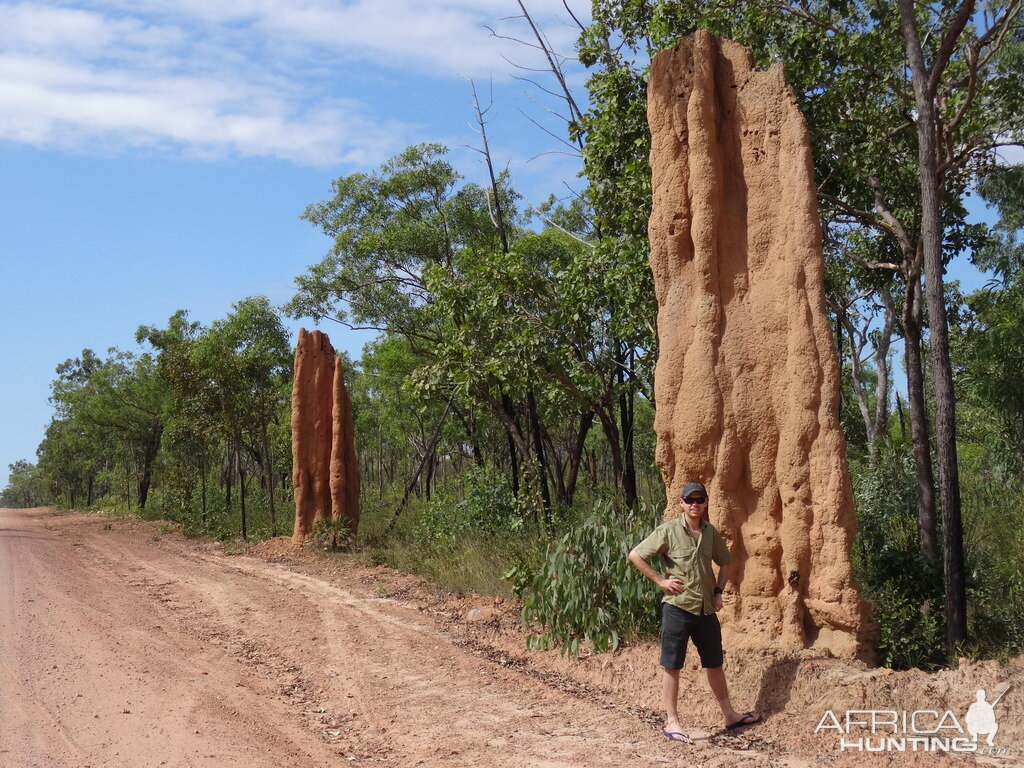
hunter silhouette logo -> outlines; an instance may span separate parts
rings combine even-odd
[[[950,709],[941,711],[927,708],[900,711],[892,710],[848,710],[841,716],[830,710],[826,711],[814,730],[816,734],[834,731],[839,738],[838,751],[882,752],[971,752],[990,755],[1014,755],[1018,750],[995,746],[995,737],[999,729],[996,708],[1012,684],[1007,680],[992,689],[990,702],[985,690],[978,690],[961,721]]]
[[[969,706],[965,718],[966,728],[976,743],[979,736],[986,736],[986,744],[990,747],[994,746],[994,740],[998,727],[995,711],[997,705],[1010,686],[1009,681],[1004,681],[993,690],[997,697],[990,704],[986,699],[986,690],[977,690],[976,701]]]

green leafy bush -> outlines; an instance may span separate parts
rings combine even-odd
[[[910,456],[895,453],[883,455],[874,469],[854,466],[854,493],[857,510],[858,530],[853,550],[853,564],[866,598],[871,603],[879,629],[878,658],[883,665],[898,669],[916,668],[933,669],[941,666],[947,661],[942,585],[939,564],[931,562],[921,554],[917,521],[916,483]]]
[[[628,551],[645,537],[659,522],[659,514],[651,508],[619,514],[610,502],[598,502],[590,516],[549,545],[538,566],[520,562],[506,574],[523,603],[523,623],[541,627],[543,631],[529,638],[529,647],[541,649],[559,645],[564,653],[577,654],[588,646],[597,652],[617,649],[622,641],[655,631],[658,625],[657,598],[651,583],[627,561]]]
[[[871,594],[879,624],[879,656],[884,666],[897,669],[922,668],[928,669],[939,667],[944,653],[945,634],[944,623],[938,618],[942,611],[937,609],[942,603],[929,600],[919,603],[917,598],[901,594],[899,590],[890,586],[883,586]]]
[[[325,550],[336,551],[342,549],[350,549],[354,543],[355,538],[346,519],[322,517],[315,522],[311,539],[315,546]]]
[[[481,535],[518,534],[522,532],[529,514],[529,505],[522,499],[513,494],[504,477],[494,468],[487,467],[473,469],[467,473],[465,495],[460,499],[453,499],[443,496],[436,497],[424,507],[412,531],[412,539],[419,544],[430,546],[450,546],[460,540],[477,537]]]

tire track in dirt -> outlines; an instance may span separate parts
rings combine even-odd
[[[507,669],[458,646],[439,633],[433,620],[398,602],[380,598],[360,598],[342,587],[259,560],[188,553],[149,556],[135,564],[133,551],[108,537],[88,542],[111,566],[130,562],[132,569],[142,568],[158,591],[170,592],[169,604],[188,606],[189,622],[210,624],[198,632],[218,637],[217,624],[245,627],[247,640],[276,670],[285,665],[304,669],[304,686],[320,692],[319,710],[339,725],[338,714],[348,704],[355,708],[349,713],[369,731],[381,734],[384,742],[375,744],[375,755],[383,757],[384,744],[403,757],[402,763],[489,765],[501,754],[500,764],[509,766],[620,765],[636,762],[641,744],[634,720],[625,721],[601,707],[571,697],[532,678]]]
[[[549,768],[654,766],[679,763],[722,766],[807,768],[831,760],[837,765],[925,765],[931,755],[877,756],[821,755],[813,738],[801,731],[802,714],[782,710],[768,726],[740,734],[718,733],[700,677],[689,720],[697,727],[698,744],[683,748],[660,739],[660,714],[634,702],[654,702],[638,677],[614,677],[612,688],[601,688],[593,659],[582,665],[520,650],[521,637],[505,623],[491,627],[463,621],[468,599],[434,594],[407,576],[338,559],[298,556],[281,563],[228,554],[211,541],[186,539],[155,523],[72,514],[0,512],[0,651],[14,662],[0,668],[0,734],[0,768],[156,768],[160,766],[314,768],[330,765]],[[627,649],[619,668],[628,676],[649,676],[642,649]],[[756,690],[758,677],[749,677],[742,689]],[[790,738],[803,739],[798,753],[789,749]]]
[[[302,726],[285,705],[267,692],[266,684],[244,667],[233,667],[227,654],[180,627],[170,605],[135,587],[88,546],[89,538],[66,528],[67,521],[0,510],[0,732],[0,765],[4,768],[148,768],[152,766],[207,766],[249,768],[316,768],[338,761],[336,753]],[[124,573],[139,570],[124,562]],[[155,593],[169,588],[166,584],[154,588]]]

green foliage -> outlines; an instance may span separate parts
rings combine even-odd
[[[905,669],[918,668],[931,670],[941,667],[945,661],[945,634],[944,623],[940,620],[942,603],[939,595],[922,603],[887,584],[883,584],[869,594],[879,622],[879,660],[883,666],[895,669]]]
[[[968,580],[970,653],[985,658],[1010,658],[1024,653],[1024,616],[1019,609],[1024,602],[1024,566],[1020,554],[1024,549],[1024,477],[1016,465],[1008,466],[992,460],[991,444],[971,443],[961,453],[965,548]]]
[[[624,639],[639,637],[657,628],[656,598],[651,583],[630,564],[626,556],[630,548],[643,539],[658,522],[658,514],[650,508],[635,512],[619,513],[611,503],[601,502],[596,504],[591,515],[549,545],[539,564],[518,563],[508,574],[517,595],[523,600],[523,623],[541,628],[542,632],[529,638],[530,648],[544,648],[559,644],[564,652],[576,655],[586,647],[598,652],[616,649]]]
[[[385,334],[364,354],[365,385],[357,381],[364,422],[380,474],[392,474],[384,451],[416,454],[412,466],[426,464],[425,496],[439,445],[473,452],[474,463],[497,465],[500,451],[515,484],[533,482],[532,494],[548,483],[556,504],[569,505],[575,490],[582,443],[594,422],[605,432],[619,482],[623,476],[621,422],[628,431],[633,393],[650,390],[651,359],[642,353],[653,346],[654,298],[644,250],[631,240],[634,258],[625,262],[613,237],[606,248],[593,240],[587,207],[545,205],[533,213],[547,225],[541,232],[529,230],[507,173],[497,179],[496,192],[466,183],[447,161],[443,145],[427,144],[408,148],[372,174],[355,174],[335,180],[333,197],[309,207],[304,217],[334,240],[326,258],[297,279],[298,291],[288,308],[295,315],[332,318],[351,326],[382,330]],[[645,229],[645,213],[629,208],[637,238]],[[498,201],[506,238],[499,237]]]
[[[347,520],[339,518],[320,517],[316,522],[312,534],[312,540],[315,546],[328,551],[349,550],[354,546],[355,536],[349,525]]]
[[[47,497],[44,485],[45,480],[36,466],[24,460],[19,460],[9,465],[9,476],[7,485],[0,494],[0,505],[16,508],[28,508],[42,504]]]
[[[987,286],[967,297],[967,312],[954,338],[954,354],[961,369],[961,397],[978,408],[974,415],[995,425],[995,436],[1003,462],[1019,470],[1024,469],[1020,448],[1024,440],[1024,389],[1021,385],[1021,373],[1024,369],[1024,201],[1024,170],[1018,166],[993,170],[981,188],[982,194],[999,211],[999,219],[987,246],[976,254],[975,263],[993,271],[995,276]]]
[[[516,497],[508,486],[506,478],[492,467],[473,467],[466,472],[466,485],[462,498],[436,497],[426,504],[412,529],[412,540],[426,546],[451,546],[462,539],[495,536],[519,535],[525,532],[532,509],[522,498]]]
[[[918,528],[915,478],[911,461],[903,454],[881,456],[876,468],[859,467],[854,473],[854,497],[857,509],[857,536],[852,553],[855,572],[866,597],[871,604],[880,631],[879,660],[885,667],[935,669],[946,663],[942,589],[939,571],[921,552]]]
[[[940,575],[935,564],[930,563],[920,552],[917,523],[916,481],[911,461],[905,454],[887,455],[881,457],[875,469],[860,467],[855,470],[855,498],[858,522],[857,536],[852,553],[856,576],[873,608],[880,632],[878,651],[879,660],[883,665],[899,669],[914,667],[930,669],[939,667],[947,661]]]

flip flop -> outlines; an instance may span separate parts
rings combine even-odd
[[[688,735],[682,732],[670,732],[663,730],[662,733],[668,740],[692,745],[694,742]]]
[[[724,726],[726,730],[730,731],[760,722],[762,718],[760,714],[753,712],[744,713],[739,720],[729,725]]]

